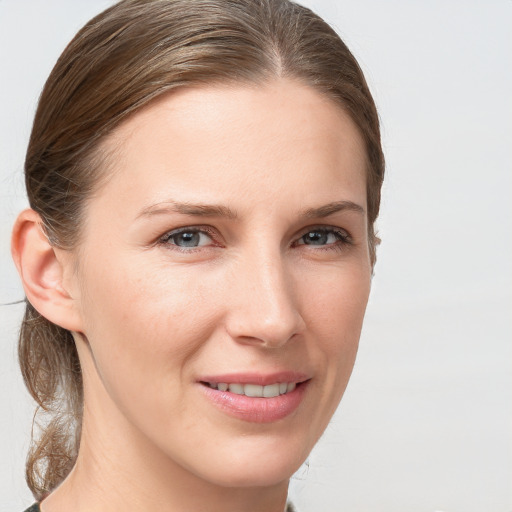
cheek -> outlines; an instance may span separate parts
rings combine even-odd
[[[93,394],[100,393],[102,404],[106,404],[105,415],[115,414],[118,410],[132,424],[159,436],[173,424],[172,418],[181,417],[192,421],[197,415],[188,414],[189,404],[183,397],[188,391],[184,385],[189,380],[190,364],[211,334],[218,322],[214,305],[207,303],[203,288],[184,272],[155,271],[130,260],[124,261],[117,260],[116,265],[109,266],[107,261],[101,269],[95,268],[88,271],[84,291],[83,311],[85,319],[84,333],[91,345],[84,362],[94,377],[88,380]],[[201,300],[201,315],[198,314],[197,302]]]
[[[343,267],[313,276],[302,283],[303,287],[301,294],[305,299],[304,313],[306,322],[310,331],[312,342],[309,349],[317,354],[325,370],[323,383],[326,394],[327,407],[332,413],[338,404],[350,377],[356,357],[363,320],[370,290],[370,272],[368,266],[355,264]]]
[[[346,345],[357,343],[363,320],[370,290],[370,272],[366,265],[352,264],[333,269],[332,267],[321,273],[305,274],[301,282],[301,295],[303,299],[303,308],[306,322],[315,332],[320,343],[325,343],[326,349],[330,352],[342,351]]]
[[[112,374],[101,373],[105,379],[119,381],[129,374],[130,386],[144,382],[145,388],[152,382],[158,386],[158,376],[167,382],[177,374],[176,369],[193,356],[215,328],[217,311],[213,302],[208,303],[201,280],[194,279],[186,272],[171,272],[167,269],[150,270],[150,265],[142,265],[135,261],[117,261],[115,266],[107,263],[101,268],[88,269],[83,298],[84,332],[89,341],[98,370]],[[198,315],[197,303],[201,303],[201,316]],[[156,379],[148,379],[148,375],[153,375]]]

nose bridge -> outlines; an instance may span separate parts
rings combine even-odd
[[[278,247],[266,246],[259,245],[257,249],[239,260],[240,265],[238,270],[230,322],[228,329],[233,337],[246,342],[261,343],[267,346],[277,347],[284,344],[302,329],[303,324],[294,291],[294,284],[282,254]]]

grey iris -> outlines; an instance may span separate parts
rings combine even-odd
[[[308,245],[326,245],[328,238],[328,233],[324,231],[312,231],[303,236],[304,243]]]
[[[197,232],[183,232],[173,236],[175,244],[181,247],[197,247],[199,243],[200,238],[200,234]]]

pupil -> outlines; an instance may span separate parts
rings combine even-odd
[[[327,233],[319,231],[315,231],[307,234],[304,239],[305,244],[314,245],[325,245],[327,242],[327,237],[328,237]]]
[[[177,235],[176,245],[184,247],[196,247],[199,243],[199,233],[189,232],[184,232]]]

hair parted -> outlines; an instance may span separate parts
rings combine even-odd
[[[331,98],[352,117],[364,140],[367,153],[367,193],[370,258],[375,261],[374,223],[378,215],[384,168],[377,111],[360,67],[344,43],[329,25],[311,11],[288,0],[122,0],[92,19],[78,33],[60,56],[43,89],[36,113],[25,162],[25,180],[30,206],[40,215],[48,238],[53,245],[69,251],[78,245],[87,202],[107,174],[111,157],[102,150],[101,143],[121,122],[160,95],[177,88],[229,82],[256,84],[281,77],[299,80]],[[27,388],[47,420],[40,425],[40,434],[34,437],[27,461],[26,478],[34,495],[39,501],[65,478],[73,466],[78,452],[83,401],[81,370],[72,333],[47,321],[27,302],[19,343],[20,366]]]

